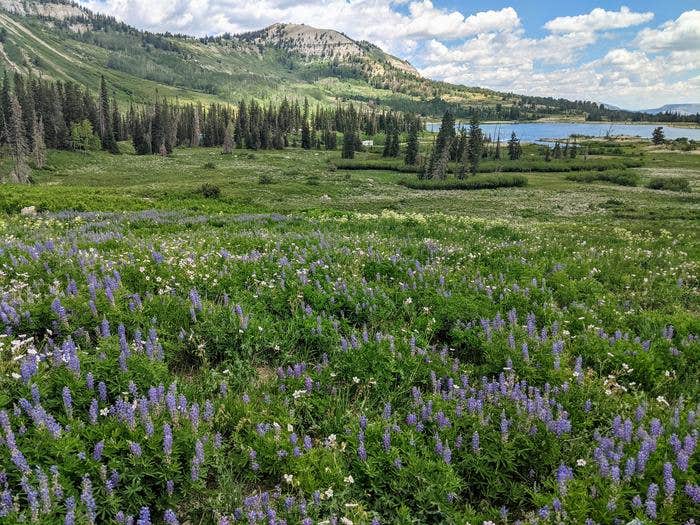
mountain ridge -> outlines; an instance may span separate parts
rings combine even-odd
[[[467,119],[476,111],[485,120],[529,120],[541,118],[604,120],[645,119],[644,114],[627,112],[589,101],[572,101],[559,98],[530,96],[452,84],[423,77],[409,62],[388,53],[370,42],[355,40],[333,29],[321,29],[302,24],[278,23],[256,31],[205,37],[143,31],[67,0],[0,0],[0,70],[67,82],[74,82],[96,91],[103,75],[118,101],[141,103],[158,95],[185,101],[235,103],[246,97],[271,102],[285,98],[304,99],[326,106],[347,102],[370,105],[437,118],[450,108],[457,118]]]

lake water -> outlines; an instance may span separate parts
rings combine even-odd
[[[542,139],[566,138],[572,135],[582,135],[600,137],[621,135],[630,136],[639,136],[645,138],[651,138],[652,132],[658,126],[647,124],[598,123],[529,122],[521,123],[500,122],[502,123],[487,123],[481,124],[481,128],[486,136],[490,136],[495,140],[500,129],[500,136],[502,141],[507,141],[514,130],[519,139],[524,142],[542,142]],[[700,128],[684,128],[663,125],[664,132],[666,139],[672,139],[684,137],[700,141]],[[430,131],[438,131],[440,123],[428,123],[426,127]],[[461,126],[468,127],[467,123],[456,125],[457,129]]]

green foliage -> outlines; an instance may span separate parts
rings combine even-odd
[[[437,180],[403,179],[398,183],[411,189],[426,190],[470,190],[491,189],[509,187],[522,187],[527,185],[527,178],[521,175],[495,175],[481,175],[470,178],[466,180],[459,179],[447,180]]]
[[[691,192],[690,181],[686,178],[676,177],[657,177],[650,180],[647,184],[647,188],[658,190],[664,190],[680,192]]]
[[[74,123],[71,127],[70,132],[70,138],[73,149],[82,151],[84,152],[98,150],[101,146],[100,138],[94,133],[91,122],[86,119],[78,123]]]
[[[638,174],[632,171],[606,170],[608,171],[586,172],[580,172],[568,174],[566,175],[566,179],[571,181],[588,183],[596,181],[604,181],[623,186],[638,186],[640,178]]]
[[[201,195],[206,198],[213,199],[217,199],[221,196],[221,191],[219,187],[213,184],[208,183],[204,183],[198,190]]]

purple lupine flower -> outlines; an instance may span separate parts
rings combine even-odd
[[[651,519],[656,519],[656,512],[657,508],[655,499],[658,493],[658,485],[651,483],[648,488],[647,493],[646,499],[645,503],[646,513]]]
[[[562,495],[566,495],[566,485],[567,481],[573,479],[573,470],[567,466],[561,463],[557,470],[557,482],[559,486],[559,489]]]
[[[129,448],[132,455],[136,457],[140,457],[142,455],[142,451],[141,447],[138,443],[134,442],[130,442]]]
[[[389,451],[391,447],[391,437],[389,429],[387,428],[384,433],[383,435],[382,442],[383,447],[385,451]]]
[[[98,401],[97,400],[93,398],[90,404],[89,409],[89,420],[92,425],[96,425],[98,417],[99,413]]]
[[[386,403],[384,407],[383,414],[382,418],[383,417],[386,421],[387,420],[391,418],[392,408],[390,403]]]
[[[663,467],[664,489],[665,493],[667,497],[672,497],[675,491],[676,486],[676,482],[673,476],[673,467],[670,462],[666,462]]]
[[[150,517],[150,511],[148,507],[142,507],[139,513],[139,516],[136,522],[137,525],[152,525]]]
[[[104,448],[104,441],[100,441],[95,444],[93,452],[93,459],[96,461],[100,461],[101,459]]]
[[[68,386],[64,386],[62,392],[63,403],[66,413],[69,418],[72,418],[73,409],[72,402],[72,397],[70,389]]]
[[[358,456],[361,461],[364,462],[367,460],[367,455],[365,447],[364,442],[360,442],[358,446]]]
[[[82,484],[81,501],[85,504],[87,517],[89,525],[94,525],[96,518],[96,503],[94,499],[92,489],[92,485],[89,477],[87,475],[82,478]]]
[[[475,431],[473,434],[472,439],[472,450],[475,452],[479,452],[480,448],[480,442],[479,433]]]
[[[700,485],[691,484],[690,482],[687,482],[684,488],[686,495],[696,504],[700,504]]]
[[[166,491],[169,496],[172,496],[174,492],[174,481],[171,479],[170,479],[166,481]]]
[[[170,458],[172,453],[173,441],[172,429],[168,423],[164,423],[163,428],[163,448],[166,458]]]
[[[166,525],[179,525],[179,522],[176,515],[174,511],[170,509],[167,509],[164,513],[164,515],[163,520]]]
[[[64,525],[75,525],[75,511],[76,503],[74,497],[68,497],[65,502],[66,508],[66,513],[64,523]]]

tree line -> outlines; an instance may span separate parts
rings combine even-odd
[[[422,126],[420,120],[411,115],[352,104],[311,108],[307,98],[302,101],[284,99],[277,104],[262,105],[255,100],[241,100],[238,105],[189,103],[183,104],[155,93],[151,102],[120,107],[102,76],[98,94],[72,82],[51,81],[15,74],[12,78],[5,70],[0,91],[0,151],[8,151],[14,162],[10,179],[16,182],[28,182],[31,174],[30,163],[37,168],[44,167],[47,148],[81,150],[101,149],[115,154],[119,154],[118,142],[130,140],[137,154],[169,154],[178,146],[222,147],[224,153],[230,153],[234,148],[261,149],[279,149],[290,145],[310,149],[337,149],[337,133],[344,133],[353,139],[353,147],[359,150],[361,133],[372,135],[382,132],[395,135],[395,149],[398,149],[398,133]]]

